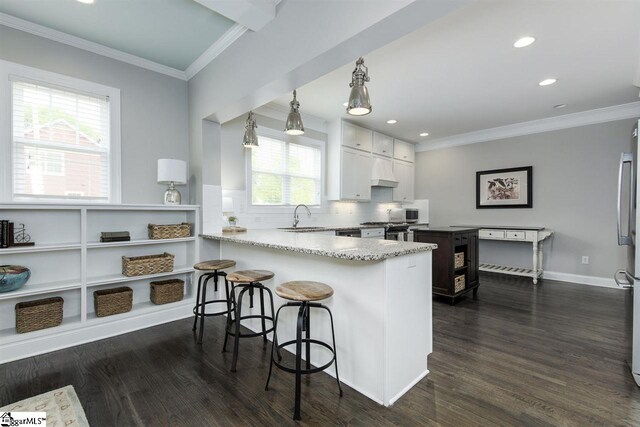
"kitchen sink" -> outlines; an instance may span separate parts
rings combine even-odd
[[[280,230],[294,232],[316,231],[326,230],[325,229],[325,227],[285,227],[283,228],[279,228]]]

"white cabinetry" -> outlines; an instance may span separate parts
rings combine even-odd
[[[50,351],[191,316],[195,297],[193,264],[199,260],[198,234],[200,229],[199,224],[198,206],[130,205],[78,205],[9,204],[0,206],[0,218],[19,224],[24,223],[36,246],[28,247],[12,247],[0,250],[0,265],[11,264],[22,265],[31,269],[31,279],[19,290],[0,294],[0,363]],[[64,319],[60,326],[22,334],[15,332],[15,303],[57,296],[64,298]],[[132,310],[127,313],[99,318],[94,313],[93,294],[95,290],[129,285],[134,293]],[[175,256],[173,271],[146,276],[126,277],[122,275],[122,256],[137,256],[163,253],[168,252]],[[149,281],[157,278],[179,278],[185,281],[185,295],[182,301],[157,306],[150,301]],[[191,237],[160,240],[148,240],[147,224],[171,224],[188,222],[193,224]],[[130,231],[131,241],[103,243],[99,241],[100,231],[124,231]]]
[[[389,157],[393,157],[393,138],[385,135],[378,132],[373,132],[373,153],[382,156]]]
[[[373,132],[338,119],[330,124],[329,129],[327,172],[327,196],[329,200],[342,200],[369,201],[371,197],[371,184]]]
[[[366,201],[371,199],[371,178],[372,158],[371,154],[342,146],[342,162],[341,169],[342,173],[340,199],[351,200]]]
[[[327,166],[327,196],[329,200],[342,200],[365,201],[371,200],[371,183],[373,162],[384,162],[384,167],[392,168],[396,179],[399,183],[397,188],[393,188],[393,202],[410,202],[414,201],[415,171],[414,163],[415,155],[415,148],[413,144],[392,138],[383,134],[366,129],[340,119],[329,123],[328,155]]]
[[[415,148],[413,144],[396,139],[394,141],[394,158],[396,159],[410,162],[414,163],[415,152]]]
[[[393,202],[411,202],[414,200],[415,184],[415,167],[413,163],[399,160],[393,160],[393,170],[395,177],[398,181],[398,186],[393,189]]]

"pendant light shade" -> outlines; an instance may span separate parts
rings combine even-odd
[[[243,141],[243,147],[248,148],[258,147],[258,139],[256,131],[257,125],[252,111],[250,111],[247,118],[245,126],[245,131]]]
[[[372,108],[368,91],[364,83],[370,81],[368,73],[368,69],[364,64],[364,60],[361,56],[356,63],[356,67],[352,73],[352,82],[350,83],[351,91],[347,107],[347,113],[351,115],[358,116],[369,114],[372,110]]]
[[[285,133],[292,135],[300,135],[304,134],[304,128],[299,109],[300,104],[297,100],[296,95],[296,89],[293,92],[293,98],[290,104],[291,109],[288,115],[285,127]]]

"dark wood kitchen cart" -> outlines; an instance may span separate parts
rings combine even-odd
[[[472,291],[475,298],[477,294],[479,286],[478,228],[461,227],[432,227],[414,229],[414,241],[424,243],[434,243],[438,245],[438,249],[433,252],[432,272],[433,294],[450,298],[451,305],[455,304],[456,299]],[[456,265],[456,253],[459,260],[462,255],[464,262],[460,265]]]

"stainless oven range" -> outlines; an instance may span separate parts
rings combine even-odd
[[[377,222],[365,222],[360,225],[367,226],[379,226],[385,228],[385,240],[392,240],[407,241],[408,234],[409,230],[409,224],[405,223],[399,223]]]

